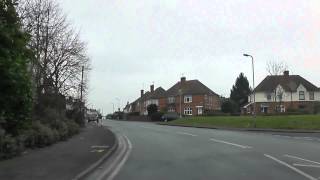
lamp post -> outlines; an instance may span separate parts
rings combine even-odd
[[[254,59],[252,55],[247,54],[243,54],[243,56],[248,57],[250,57],[252,61],[252,65],[253,81],[253,107],[254,105],[253,110],[254,126],[255,129],[256,127],[256,110],[255,95],[255,78],[254,63]]]

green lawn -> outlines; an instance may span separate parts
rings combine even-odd
[[[284,116],[260,116],[256,117],[256,127],[259,128],[285,129],[295,129],[316,130],[320,130],[320,115],[296,115]],[[165,123],[162,124],[181,125],[193,126],[210,127],[214,127],[237,128],[249,128],[253,127],[253,116],[213,116],[209,117],[195,117],[185,118]]]

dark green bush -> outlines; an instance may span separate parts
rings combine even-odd
[[[80,129],[80,126],[78,124],[71,120],[70,120],[66,122],[67,128],[68,126],[68,132],[69,134],[67,135],[72,136],[79,133]]]
[[[0,159],[6,159],[19,155],[23,150],[23,143],[17,138],[15,138],[9,135],[0,135]]]
[[[40,147],[42,147],[50,145],[54,143],[55,141],[55,139],[53,131],[47,126],[43,124],[42,124],[38,121],[34,123],[33,124],[33,128],[34,134],[32,134],[34,139],[35,146]]]

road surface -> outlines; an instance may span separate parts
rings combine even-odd
[[[269,180],[273,179],[286,180],[320,180],[320,138],[316,137],[304,137],[286,136],[249,132],[218,130],[167,126],[163,126],[150,123],[117,121],[108,120],[103,123],[120,136],[124,138],[120,144],[120,149],[126,148],[121,155],[117,154],[114,156],[120,156],[116,165],[112,163],[112,175],[105,176],[105,179],[126,180],[175,180],[179,179],[186,180],[214,179],[221,180],[227,179],[248,180]],[[103,165],[101,169],[102,172],[108,165]]]

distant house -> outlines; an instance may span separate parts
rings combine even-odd
[[[178,114],[189,115],[203,115],[205,111],[216,111],[221,109],[221,104],[219,95],[218,95],[206,86],[197,80],[189,80],[187,81],[185,77],[182,77],[180,81],[167,90],[166,94],[167,100],[167,106],[168,112],[177,112]]]
[[[289,110],[295,111],[312,112],[314,108],[315,103],[320,101],[320,90],[319,88],[302,77],[298,75],[289,75],[289,71],[285,71],[283,75],[267,76],[255,89],[256,99],[255,97],[256,110],[255,110],[257,114],[262,113],[278,113],[285,112]],[[249,103],[243,107],[243,113],[252,113],[254,108],[253,99],[253,95],[249,95]]]
[[[185,77],[182,77],[181,80],[174,85],[166,91],[161,87],[154,90],[154,85],[150,85],[150,91],[145,92],[142,90],[139,98],[129,105],[129,112],[139,112],[140,115],[147,115],[147,109],[148,105],[152,104],[156,104],[158,106],[158,110],[173,112],[184,115],[202,115],[206,111],[215,111],[220,110],[220,97],[214,92],[199,81],[197,80],[191,80],[187,81]]]

